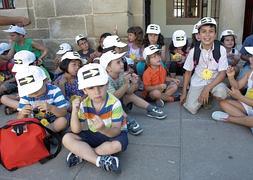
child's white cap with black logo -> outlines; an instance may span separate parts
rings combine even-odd
[[[149,45],[149,46],[145,48],[143,52],[143,56],[146,61],[147,57],[147,56],[151,55],[159,51],[160,51],[162,50],[156,47],[158,46],[153,45]]]
[[[74,51],[72,52],[67,52],[62,56],[61,61],[61,62],[66,59],[77,60],[79,60],[84,64],[88,63],[87,62],[87,60],[82,58],[81,57],[78,52]]]
[[[2,31],[12,33],[14,32],[19,34],[26,35],[26,30],[22,27],[12,25],[8,28],[10,29],[4,30]]]
[[[82,39],[87,39],[87,37],[82,34],[80,34],[75,37],[75,41],[78,45],[78,41]]]
[[[1,55],[6,51],[11,49],[11,48],[10,44],[6,43],[0,43],[0,55]]]
[[[221,34],[220,39],[225,36],[234,36],[236,38],[237,37],[233,30],[227,29],[229,30],[224,30]]]
[[[178,30],[174,32],[172,38],[173,43],[174,47],[182,47],[186,45],[187,39],[186,33],[182,30]]]
[[[198,32],[198,27],[200,24],[200,22],[199,22],[195,24],[194,23],[192,34],[197,34]]]
[[[121,39],[116,35],[110,35],[112,36],[107,36],[103,41],[103,49],[109,48],[111,47],[115,47],[113,46],[117,47],[122,48],[126,46],[127,46],[127,44],[121,41]]]
[[[214,18],[209,17],[205,17],[203,18],[198,22],[199,26],[198,24],[198,29],[200,29],[200,27],[207,24],[211,24],[217,26],[217,24]]]
[[[18,71],[15,76],[17,82],[18,88],[18,93],[20,97],[27,96],[30,94],[34,93],[41,89],[43,85],[44,80],[47,78],[44,72],[40,67],[36,66],[28,66],[24,68],[23,69],[22,71]]]
[[[56,53],[56,54],[61,55],[65,54],[67,52],[72,51],[72,48],[70,44],[66,43],[63,43],[59,45],[59,49]]]
[[[253,55],[253,47],[252,46],[250,47],[245,47],[245,49],[249,54]]]
[[[146,34],[160,34],[161,32],[160,26],[156,24],[149,24],[146,31]]]
[[[102,56],[100,58],[100,63],[104,69],[106,69],[109,63],[113,60],[119,59],[119,58],[123,57],[126,53],[127,52],[119,53],[115,52],[117,51],[111,50],[107,52],[102,54]]]
[[[12,72],[17,72],[21,70],[23,71],[23,68],[28,66],[33,63],[36,59],[36,57],[34,53],[30,51],[26,50],[22,50],[20,51],[16,53],[15,52],[14,59],[14,65],[12,69]]]
[[[85,88],[88,88],[97,86],[101,86],[107,84],[108,80],[108,75],[104,68],[99,64],[95,63],[91,63],[86,65],[79,69],[77,74],[78,82],[78,89],[81,90]]]

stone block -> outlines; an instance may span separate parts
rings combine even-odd
[[[47,29],[38,29],[34,30],[27,30],[27,37],[29,37],[35,39],[49,39],[49,30]]]
[[[85,21],[84,17],[63,17],[61,18],[53,18],[49,19],[49,23],[50,37],[54,39],[74,38],[77,34],[82,34],[86,35],[86,28]]]
[[[36,25],[37,23],[37,28],[49,28],[48,21],[48,19],[42,18],[44,19],[39,19],[39,18],[35,21],[37,21]]]
[[[87,15],[86,17],[85,15],[86,25],[87,30],[87,34],[90,38],[90,36],[94,36],[94,23],[93,16],[91,15]]]
[[[72,1],[68,0],[55,0],[56,12],[56,16],[76,15],[89,14],[92,12],[92,8],[91,1],[89,0],[76,0]]]
[[[28,13],[27,9],[20,9],[16,8],[18,9],[8,9],[2,10],[0,11],[0,15],[7,16],[23,16],[28,17]]]
[[[145,27],[144,23],[145,25],[145,19],[143,15],[134,15],[132,18],[132,25],[135,26],[139,26],[143,28]]]
[[[15,8],[27,8],[28,7],[27,4],[27,0],[18,0],[16,1],[15,2]]]
[[[94,15],[94,32],[95,36],[99,37],[102,33],[107,32],[112,32],[114,28],[115,25],[117,25],[118,29],[118,35],[121,36],[126,36],[127,33],[126,32],[129,26],[128,15],[128,13],[115,13],[113,14],[108,14]]]
[[[28,29],[35,28],[35,18],[34,9],[28,9],[28,16],[31,22],[32,23],[24,28]]]
[[[139,0],[135,1],[137,0],[129,0],[129,10],[133,15],[138,14],[143,14],[144,10],[144,1]]]
[[[55,16],[54,3],[54,1],[50,0],[42,0],[44,1],[38,0],[34,0],[35,12],[36,17],[40,17],[43,18],[47,17],[51,17]]]
[[[128,0],[97,0],[93,0],[93,10],[94,14],[97,13],[106,13],[123,12],[128,12]]]

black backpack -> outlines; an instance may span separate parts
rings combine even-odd
[[[218,64],[218,62],[221,56],[220,49],[221,44],[220,41],[216,40],[214,42],[214,50],[212,51],[213,55],[213,57]],[[194,66],[195,68],[198,64],[201,52],[200,46],[200,42],[196,42],[194,48],[193,60],[194,62]]]

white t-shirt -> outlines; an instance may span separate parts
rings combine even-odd
[[[212,52],[214,48],[214,45],[212,49],[208,50],[202,49],[200,44],[200,46],[201,51],[198,65],[195,67],[195,71],[191,79],[191,85],[194,86],[204,86],[212,82],[216,77],[220,71],[222,71],[226,70],[228,66],[228,62],[227,58],[226,49],[222,46],[221,45],[220,49],[221,56],[218,62],[218,64],[213,57],[213,53]],[[191,49],[188,55],[184,64],[183,68],[188,71],[192,71],[194,68],[193,53],[194,55],[194,49],[195,48]],[[211,79],[208,80],[204,80],[201,76],[202,71],[207,68],[212,71],[213,75]]]

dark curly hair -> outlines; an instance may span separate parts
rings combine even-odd
[[[164,38],[162,34],[160,34],[158,35],[158,39],[157,44],[159,45],[159,49],[160,48],[165,45],[164,40]],[[143,41],[144,48],[149,46],[150,44],[149,40],[148,39],[148,34],[145,34]]]
[[[142,47],[143,39],[143,33],[144,35],[143,30],[140,26],[133,26],[129,28],[128,27],[127,33],[132,33],[136,36],[136,40],[135,41],[136,45],[140,48]]]

